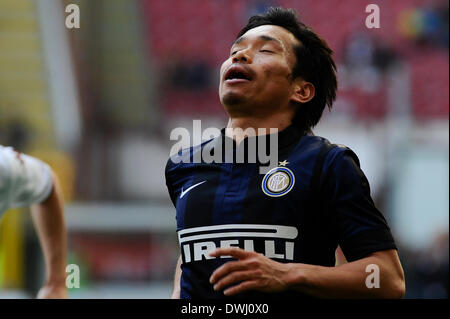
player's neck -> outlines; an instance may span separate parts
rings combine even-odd
[[[237,144],[239,144],[246,137],[269,134],[272,133],[270,129],[276,128],[279,132],[291,125],[291,119],[286,116],[279,116],[282,114],[264,118],[244,117],[238,117],[230,118],[227,125],[227,129],[225,131],[225,135],[229,137],[234,138]],[[258,130],[260,129],[266,129],[264,130]]]

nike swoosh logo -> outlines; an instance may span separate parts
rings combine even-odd
[[[207,180],[203,181],[191,186],[185,190],[182,189],[180,196],[180,199],[184,197],[184,195],[194,188],[206,182],[206,181]]]

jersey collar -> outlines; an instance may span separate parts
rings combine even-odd
[[[286,128],[278,133],[273,133],[278,135],[278,148],[281,149],[291,145],[298,142],[305,133],[300,130],[295,126],[291,124],[291,125]],[[248,141],[252,139],[260,138],[263,136],[253,136],[249,137],[245,137],[241,143],[248,143]],[[225,128],[221,128],[221,140],[223,141],[226,139],[232,139],[225,135]],[[268,143],[270,143],[270,133],[265,135]],[[236,148],[236,143],[233,139],[233,148]]]

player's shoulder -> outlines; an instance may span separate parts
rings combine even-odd
[[[323,156],[323,161],[326,166],[330,165],[335,162],[343,161],[348,160],[353,160],[359,165],[359,161],[358,157],[354,151],[349,147],[343,144],[330,142],[330,140],[324,137],[316,135],[310,134],[305,135],[304,146],[305,144],[303,151],[307,151],[311,153],[316,158]]]
[[[0,145],[0,177],[4,176],[6,174],[10,175],[12,162],[18,157],[20,153],[16,152],[12,147],[7,147]]]
[[[6,146],[0,145],[0,161],[4,162],[9,159],[12,155],[16,153],[12,147],[8,147]]]
[[[7,147],[0,145],[0,192],[3,193],[10,185],[12,169],[12,162],[17,153],[16,153],[12,147]]]
[[[166,174],[171,171],[173,171],[182,167],[188,167],[194,165],[196,157],[201,159],[201,153],[206,145],[219,141],[221,137],[219,135],[218,137],[212,138],[202,142],[202,143],[184,148],[179,149],[178,151],[170,156],[167,161],[165,171],[166,169]]]

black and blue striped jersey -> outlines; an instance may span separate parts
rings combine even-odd
[[[279,165],[261,175],[259,168],[261,164],[248,161],[213,163],[192,161],[195,154],[212,145],[212,152],[224,146],[227,138],[223,130],[220,136],[172,156],[166,166],[166,182],[171,199],[176,209],[177,230],[182,261],[181,298],[224,298],[223,293],[214,291],[209,279],[214,270],[231,258],[212,258],[208,253],[219,247],[237,247],[261,253],[279,262],[302,263],[326,266],[335,266],[335,250],[339,244],[348,261],[357,260],[377,251],[397,248],[390,230],[383,215],[375,206],[371,197],[368,180],[360,168],[357,156],[346,146],[331,144],[327,139],[308,133],[304,135],[291,126],[277,134]],[[254,291],[242,294],[236,297],[277,298],[308,297],[295,291],[273,294]],[[232,152],[249,143],[251,137],[245,139],[238,148],[234,142]]]

